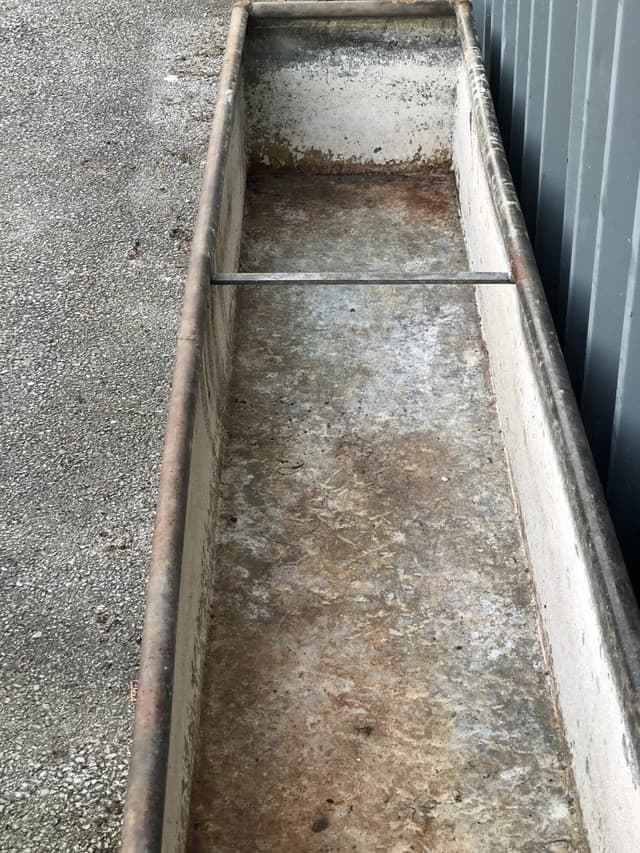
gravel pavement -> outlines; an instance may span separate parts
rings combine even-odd
[[[116,0],[0,0],[0,43],[3,71],[0,81],[0,281],[2,300],[0,347],[0,851],[117,851],[125,784],[145,586],[172,360],[189,244],[227,25],[227,3],[190,0],[126,3]]]

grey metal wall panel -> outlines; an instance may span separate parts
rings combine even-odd
[[[480,47],[484,54],[485,47],[484,24],[486,13],[486,4],[485,0],[477,0],[473,7],[474,11],[474,18]]]
[[[571,111],[575,34],[577,5],[566,0],[550,0],[547,36],[547,50],[544,80],[544,94],[539,165],[538,192],[536,207],[535,241],[538,252],[538,264],[552,310],[557,307],[557,293],[561,251],[569,132]]]
[[[581,165],[581,149],[583,130],[585,122],[587,81],[592,53],[589,49],[591,37],[593,32],[592,20],[597,8],[603,6],[603,0],[578,0],[577,9],[571,102],[570,127],[568,137],[567,168],[560,265],[556,301],[556,320],[560,341],[564,344],[570,274],[574,241],[574,224],[579,193],[583,187],[579,177]]]
[[[484,0],[484,12],[482,24],[483,42],[484,47],[483,48],[485,60],[485,67],[488,76],[490,72],[491,62],[491,51],[490,47],[491,41],[491,30],[492,8],[493,0]]]
[[[615,40],[605,146],[603,177],[600,196],[582,395],[582,412],[595,459],[602,476],[607,474],[617,382],[626,285],[630,261],[630,232],[634,214],[637,180],[640,167],[639,145],[640,135],[640,100],[637,87],[640,50],[640,4],[636,1],[619,5]]]
[[[516,187],[519,191],[521,187],[521,179],[522,157],[524,138],[525,115],[529,48],[529,41],[528,37],[530,22],[529,0],[517,0],[513,79],[512,90],[512,104],[503,108],[511,110],[510,135],[508,150],[510,166]]]
[[[607,125],[616,18],[612,11],[610,0],[593,0],[587,53],[586,78],[582,104],[578,99],[575,106],[575,117],[581,130],[579,150],[572,152],[572,157],[577,161],[576,196],[573,215],[567,288],[567,300],[564,327],[565,356],[576,392],[580,396],[582,388],[597,228]]]
[[[510,164],[587,431],[630,568],[640,592],[640,398],[640,316],[638,270],[640,218],[638,192],[640,169],[640,4],[637,0],[476,0],[475,7],[479,32]]]
[[[539,169],[542,141],[542,123],[544,104],[546,58],[547,52],[547,40],[550,0],[531,0],[531,12],[528,39],[528,52],[527,79],[520,193],[521,204],[531,237],[535,240],[536,209],[538,193]]]
[[[503,5],[506,0],[492,0],[491,5],[491,15],[489,45],[488,45],[491,55],[491,59],[488,73],[493,93],[495,99],[499,98],[501,46],[503,37],[503,32],[502,28],[503,20]]]
[[[619,537],[626,552],[637,554],[640,549],[640,525],[638,521],[637,491],[640,480],[640,454],[638,447],[640,432],[640,324],[637,320],[640,316],[640,182],[637,191],[631,257],[624,311],[621,351],[611,447],[611,456],[608,475],[608,496],[612,511],[617,520]]]
[[[517,27],[517,0],[503,0],[502,9],[499,78],[499,110],[501,131],[507,153],[509,153],[510,133],[512,116],[513,98],[515,51],[515,46]]]

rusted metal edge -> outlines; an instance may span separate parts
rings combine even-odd
[[[546,391],[556,442],[561,451],[565,480],[583,538],[584,553],[589,555],[589,578],[608,646],[610,669],[616,684],[634,741],[628,748],[640,758],[640,615],[587,439],[543,288],[504,150],[482,57],[473,24],[471,5],[467,0],[452,0],[455,6],[459,33],[472,93],[472,107],[477,124],[484,164],[492,189],[493,204],[507,245],[513,277],[517,285],[527,332],[541,382]]]
[[[239,284],[312,284],[335,285],[410,285],[421,284],[444,285],[502,285],[515,283],[509,274],[498,272],[462,272],[451,274],[427,274],[419,275],[387,274],[377,275],[373,273],[366,274],[318,273],[220,273],[213,276],[211,281],[212,285]]]
[[[257,18],[301,19],[314,18],[401,17],[434,17],[452,15],[453,11],[449,0],[400,0],[336,0],[285,0],[285,2],[272,2],[266,1],[252,3],[251,16]]]
[[[186,283],[168,414],[147,593],[136,706],[121,846],[123,853],[144,853],[161,850],[171,720],[172,693],[179,591],[196,397],[201,361],[202,340],[214,254],[215,239],[238,80],[249,8],[247,4],[237,4],[232,12],[226,50],[218,83],[217,103],[213,120]]]

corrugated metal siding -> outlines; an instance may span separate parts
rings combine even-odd
[[[640,244],[640,2],[636,0],[475,0],[474,12],[505,145],[542,276],[597,465],[636,590],[640,590]]]

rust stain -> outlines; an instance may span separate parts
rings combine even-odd
[[[358,175],[316,176],[287,173],[253,174],[248,181],[247,200],[241,269],[246,272],[277,271],[414,272],[465,270],[468,264],[460,227],[454,174],[435,171],[414,175]],[[449,255],[446,265],[440,260],[445,249]]]
[[[509,251],[509,257],[510,265],[514,281],[517,283],[524,281],[529,277],[529,264],[522,256],[513,251]]]
[[[574,840],[575,829],[565,801],[564,772],[543,672],[530,661],[537,634],[505,469],[497,465],[501,448],[497,420],[480,365],[463,360],[464,346],[480,353],[478,318],[470,294],[387,288],[263,288],[242,291],[228,458],[222,477],[223,493],[198,763],[194,782],[190,853],[257,851],[280,853],[459,851],[531,849],[561,835]],[[513,643],[503,661],[492,662],[487,656],[499,643]],[[428,349],[441,347],[438,364],[429,368]],[[567,818],[553,824],[553,807],[567,808]],[[488,468],[484,448],[497,460]]]
[[[399,182],[395,185],[401,190],[405,206],[420,216],[429,214],[448,219],[455,226],[458,213],[456,194],[453,190],[453,175],[448,172],[441,173],[434,172],[429,174],[417,177],[410,181]]]
[[[394,602],[405,594],[393,564],[399,546],[395,538],[407,500],[418,500],[426,517],[435,508],[431,487],[452,464],[438,437],[421,434],[371,441],[354,434],[335,442],[336,474],[331,483],[303,485],[293,471],[283,475],[280,460],[288,450],[288,403],[284,401],[276,417],[284,429],[273,440],[251,445],[252,424],[270,417],[258,404],[245,422],[234,421],[234,454],[246,447],[236,462],[261,476],[240,489],[228,488],[225,513],[232,535],[221,545],[213,620],[217,636],[209,651],[210,660],[233,660],[233,665],[216,670],[205,692],[215,700],[204,709],[205,753],[215,757],[216,772],[198,775],[190,851],[219,850],[319,851],[312,838],[331,832],[330,849],[351,849],[350,836],[358,850],[383,849],[356,842],[366,826],[366,838],[388,839],[390,825],[409,842],[427,833],[436,797],[448,797],[449,779],[438,783],[436,772],[426,801],[416,800],[406,773],[404,749],[417,750],[420,741],[436,745],[438,755],[450,738],[451,715],[432,695],[428,708],[417,698],[431,692],[414,681],[411,672],[420,671],[426,685],[437,677],[429,673],[422,645],[411,651],[404,641],[406,634]],[[246,506],[259,507],[265,495],[281,505],[281,521],[273,531],[264,528],[268,552],[257,557],[238,536],[238,524],[247,524]],[[229,482],[237,482],[235,464],[228,472]],[[331,508],[342,497],[343,506]]]
[[[319,149],[296,150],[291,148],[290,144],[284,140],[276,139],[268,140],[260,139],[252,143],[249,155],[249,166],[254,173],[267,172],[271,173],[280,171],[306,175],[355,175],[377,174],[412,175],[426,172],[447,172],[451,170],[452,162],[451,149],[443,148],[426,157],[419,152],[410,160],[401,160],[386,159],[381,162],[363,157],[337,158],[330,152],[326,152]]]

